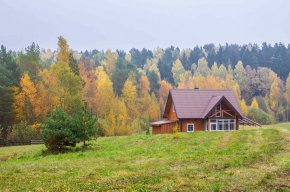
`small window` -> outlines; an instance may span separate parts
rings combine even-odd
[[[216,107],[216,117],[221,117],[221,103],[219,103]]]
[[[193,132],[194,130],[194,124],[187,124],[187,132]]]

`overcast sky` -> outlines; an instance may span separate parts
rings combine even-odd
[[[256,43],[260,44],[265,41],[269,43],[281,42],[286,44],[290,43],[290,0],[284,0],[170,0],[57,0],[0,0],[1,25],[0,30],[0,44],[4,44],[8,49],[19,50],[35,41],[42,48],[56,49],[57,37],[62,34],[68,41],[73,50],[98,49],[119,49],[128,50],[132,48],[144,48],[166,47],[173,45],[182,48],[190,48],[208,43],[225,44],[225,42],[242,44],[247,43]]]

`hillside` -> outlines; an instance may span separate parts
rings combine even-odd
[[[111,137],[104,137],[92,142],[91,149],[83,152],[73,152],[65,154],[51,155],[43,155],[42,150],[46,148],[41,145],[8,147],[0,148],[0,191],[101,191],[114,190],[137,191],[245,191],[266,191],[275,190],[290,191],[290,124],[279,124],[260,128],[248,129],[232,132],[208,132],[182,133],[182,138],[174,140],[172,135],[146,135]]]

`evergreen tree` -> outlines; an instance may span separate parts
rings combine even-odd
[[[86,145],[86,141],[90,139],[95,136],[96,136],[97,131],[96,126],[97,118],[93,115],[92,111],[87,109],[87,106],[84,102],[82,108],[79,112],[77,112],[74,119],[77,127],[78,133],[78,138],[80,138],[82,140],[84,148]]]
[[[39,71],[41,68],[40,51],[39,46],[34,43],[31,43],[33,44],[29,46],[25,49],[24,53],[20,52],[20,53],[18,56],[17,63],[18,63],[20,68],[23,73],[29,73],[27,74],[31,77],[32,81],[34,81],[38,79],[38,75]]]

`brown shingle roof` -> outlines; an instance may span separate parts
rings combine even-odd
[[[172,97],[175,108],[176,113],[178,118],[204,118],[208,113],[220,100],[224,99],[230,103],[238,115],[242,116],[238,102],[236,97],[232,90],[214,90],[192,89],[174,89],[169,92]]]

